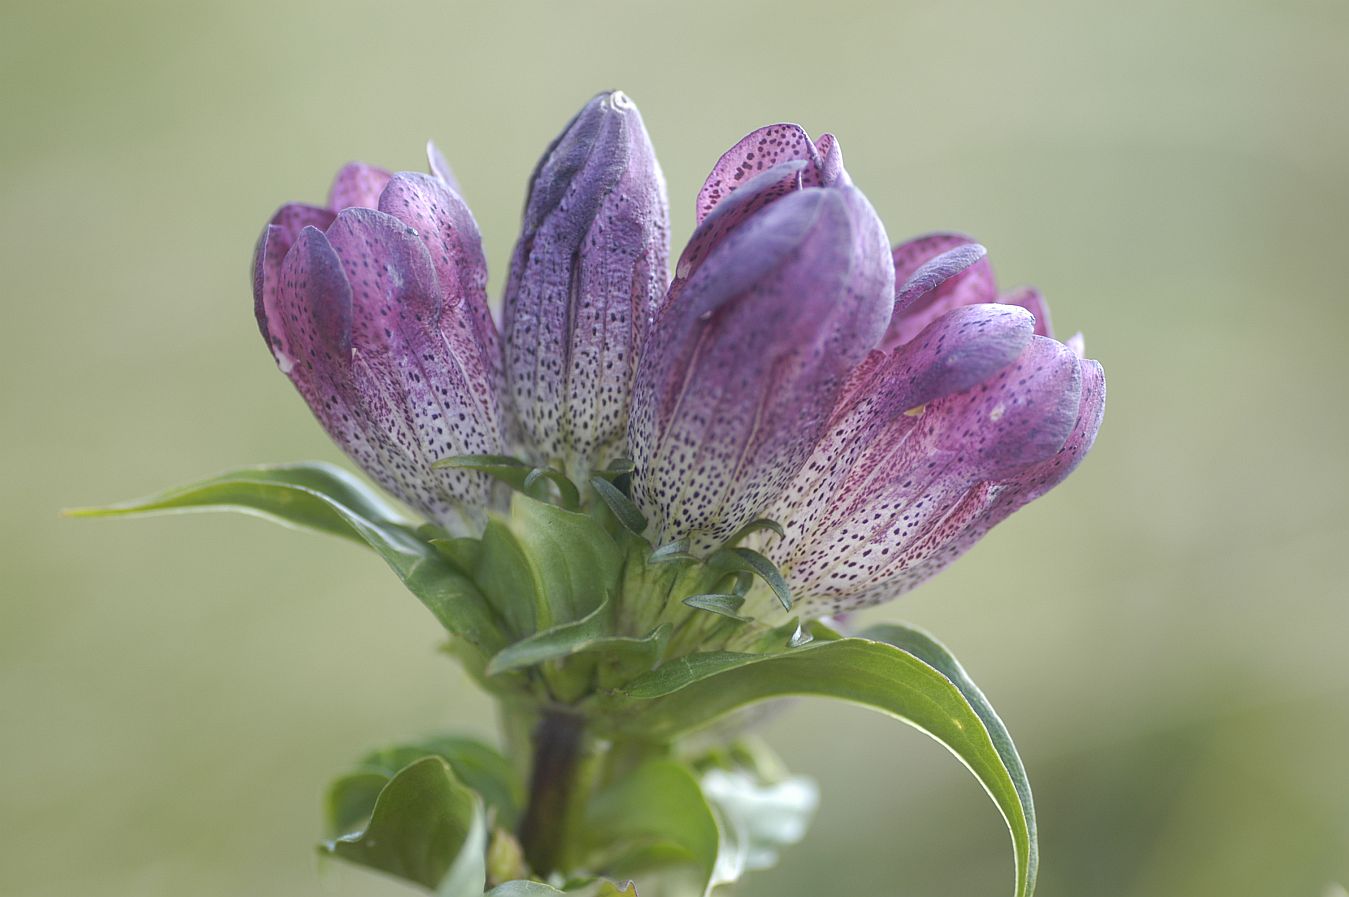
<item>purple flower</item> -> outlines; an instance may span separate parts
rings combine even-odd
[[[389,491],[454,532],[478,529],[490,498],[490,481],[481,473],[430,467],[433,462],[448,455],[502,452],[503,417],[499,401],[500,349],[485,294],[486,269],[476,222],[451,183],[439,154],[431,151],[434,175],[389,172],[357,163],[344,167],[333,182],[328,209],[292,203],[281,208],[265,229],[256,249],[254,265],[255,310],[259,326],[277,361],[338,445]]]
[[[546,151],[532,175],[521,234],[514,253],[504,299],[504,333],[507,385],[527,453],[538,463],[558,462],[574,479],[585,480],[595,465],[625,454],[623,446],[633,374],[652,315],[668,284],[668,212],[664,181],[637,108],[623,93],[606,91],[588,102]]]
[[[754,131],[721,157],[697,196],[697,227],[668,280],[668,222],[664,183],[638,111],[622,93],[606,91],[588,102],[545,152],[533,175],[505,292],[503,340],[487,308],[485,264],[477,228],[440,153],[428,146],[432,175],[398,173],[353,163],[337,174],[327,207],[284,205],[264,231],[255,255],[254,288],[258,323],[279,364],[336,442],[384,487],[456,533],[478,533],[496,494],[484,473],[432,466],[448,456],[518,453],[583,485],[596,467],[623,456],[635,461],[630,493],[656,546],[686,539],[698,556],[713,552],[760,517],[778,522],[784,533],[747,536],[784,573],[802,614],[815,617],[896,597],[944,567],[1008,515],[1062,481],[1088,451],[1101,422],[1105,389],[1100,365],[1082,358],[1081,340],[1055,341],[1044,297],[1029,287],[1000,295],[984,248],[960,233],[929,234],[891,249],[881,221],[849,177],[832,134],[813,141],[796,125],[777,124]]]
[[[795,125],[775,125],[750,134],[722,157],[698,196],[699,224],[681,259],[638,369],[628,441],[636,466],[632,498],[654,523],[658,543],[689,537],[698,551],[711,550],[757,516],[788,486],[823,434],[829,415],[851,371],[882,338],[893,308],[893,267],[884,230],[873,210],[845,174],[836,141],[827,134],[817,146]]]
[[[1062,482],[1090,448],[1102,420],[1105,386],[1100,364],[1082,359],[1080,337],[1063,344],[1052,339],[1047,306],[1038,292],[1027,288],[999,297],[983,247],[958,234],[938,234],[903,243],[893,251],[899,284],[894,315],[884,340],[890,351],[876,352],[857,370],[810,460],[767,514],[783,523],[787,535],[766,550],[788,578],[802,613],[810,616],[848,610],[895,598],[945,567],[1008,515]]]

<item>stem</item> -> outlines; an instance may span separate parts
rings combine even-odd
[[[569,834],[579,831],[586,789],[585,777],[591,752],[586,740],[584,719],[578,715],[556,710],[543,711],[533,735],[533,761],[528,802],[519,831],[519,838],[527,860],[536,873],[546,876],[556,871],[567,871]]]

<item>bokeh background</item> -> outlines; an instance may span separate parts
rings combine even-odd
[[[485,234],[496,294],[515,233],[527,174],[546,142],[593,91],[620,86],[639,102],[668,176],[677,244],[690,232],[695,191],[719,153],[755,125],[784,119],[840,134],[851,170],[897,238],[936,228],[965,229],[985,242],[1005,283],[1034,282],[1048,292],[1061,335],[1080,329],[1109,374],[1110,402],[1098,447],[1068,484],[997,531],[949,572],[873,618],[910,620],[936,631],[956,650],[1008,720],[1031,773],[1041,820],[1042,895],[1320,896],[1349,876],[1349,476],[1346,471],[1344,238],[1349,221],[1349,8],[1342,0],[1073,2],[641,2],[93,2],[5,3],[0,21],[0,271],[3,478],[0,482],[0,895],[396,895],[401,887],[314,855],[324,783],[370,745],[448,727],[491,734],[489,706],[438,652],[437,626],[374,558],[336,542],[229,516],[127,522],[62,521],[58,507],[132,497],[242,463],[339,457],[273,363],[254,329],[247,269],[255,235],[280,201],[323,198],[331,172],[351,158],[420,170],[422,142],[434,137],[449,154]],[[768,733],[795,769],[818,777],[825,797],[811,840],[739,894],[996,895],[1010,890],[1008,837],[982,790],[938,745],[865,711],[806,702],[771,722]]]

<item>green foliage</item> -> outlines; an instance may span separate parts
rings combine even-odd
[[[980,694],[972,698],[946,673],[914,654],[886,643],[858,638],[838,638],[768,655],[722,653],[688,656],[637,679],[623,692],[628,700],[615,705],[612,717],[621,726],[638,724],[645,738],[672,739],[708,724],[741,707],[776,697],[813,695],[838,699],[876,709],[921,729],[956,755],[972,772],[997,804],[1011,833],[1016,861],[1016,896],[1026,897],[1033,891],[1036,866],[1034,815],[1024,771],[1003,728],[994,735],[974,703],[987,707]]]
[[[439,757],[427,757],[412,763],[393,776],[379,793],[369,823],[361,830],[325,843],[321,848],[329,854],[403,879],[433,890],[440,897],[473,897],[483,892],[486,878],[485,865],[486,830],[481,799],[456,779],[447,763]]]
[[[349,539],[372,548],[454,636],[451,648],[482,684],[527,714],[561,703],[586,733],[582,755],[612,754],[601,779],[574,782],[585,831],[563,833],[583,860],[573,882],[508,881],[490,891],[496,896],[628,894],[608,879],[657,875],[692,894],[704,894],[772,861],[803,834],[817,799],[808,781],[771,775],[741,754],[688,764],[677,758],[682,737],[753,703],[791,695],[818,695],[871,707],[923,730],[954,753],[988,791],[1006,820],[1015,847],[1017,897],[1033,893],[1037,861],[1034,810],[1026,775],[1006,728],[951,653],[925,633],[899,626],[880,627],[848,639],[819,622],[740,616],[748,594],[757,581],[787,610],[792,596],[782,575],[763,554],[732,544],[699,561],[682,541],[654,549],[641,535],[647,524],[625,493],[625,470],[594,475],[586,508],[563,475],[506,458],[473,457],[450,463],[496,475],[517,487],[508,513],[491,515],[481,539],[455,538],[437,526],[409,524],[360,482],[330,465],[313,464],[243,469],[140,501],[73,514],[104,516],[233,509]],[[440,738],[373,751],[331,786],[326,803],[329,853],[456,897],[483,893],[488,872],[489,829],[499,877],[528,872],[513,831],[522,825],[528,800],[519,772],[527,763],[528,731],[515,735],[510,760],[471,739]],[[781,529],[759,519],[736,536]],[[560,504],[545,500],[552,482]]]

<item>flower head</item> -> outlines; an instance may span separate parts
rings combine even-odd
[[[589,101],[549,146],[529,182],[523,223],[506,282],[502,339],[488,311],[480,237],[443,158],[431,148],[431,176],[351,164],[338,173],[328,207],[284,206],[265,229],[254,260],[258,323],[277,360],[333,438],[387,489],[456,532],[479,533],[495,495],[480,463],[448,468],[435,462],[456,456],[492,456],[490,467],[524,489],[546,474],[569,506],[597,497],[636,504],[623,520],[657,546],[676,543],[703,558],[744,537],[779,570],[801,613],[821,615],[893,598],[940,570],[1009,514],[1061,482],[1090,448],[1101,419],[1105,385],[1099,364],[1083,360],[1080,340],[1055,341],[1043,296],[1030,288],[999,294],[985,248],[959,233],[936,233],[891,247],[876,212],[850,179],[833,135],[814,140],[796,125],[777,124],[754,131],[720,157],[697,196],[697,227],[669,277],[665,185],[639,113],[626,95],[605,91]],[[633,460],[630,482],[582,496],[573,486],[618,457]]]

